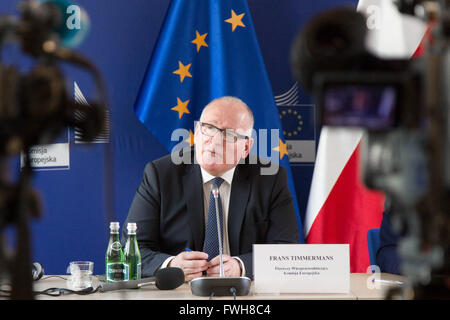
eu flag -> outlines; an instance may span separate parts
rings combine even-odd
[[[185,134],[180,141],[192,146],[194,122],[199,120],[202,109],[209,101],[222,96],[235,96],[243,100],[253,111],[255,123],[254,128],[257,132],[261,129],[266,129],[269,134],[258,137],[259,141],[255,140],[254,148],[261,144],[261,140],[267,139],[266,158],[275,160],[285,167],[288,173],[289,185],[295,206],[300,235],[299,243],[303,243],[302,225],[285,141],[282,134],[280,118],[252,22],[249,9],[245,0],[173,0],[169,8],[136,102],[135,109],[138,118],[169,151],[180,144],[179,138],[171,136],[176,129],[184,129]],[[271,136],[271,129],[279,129],[279,136],[275,140]]]

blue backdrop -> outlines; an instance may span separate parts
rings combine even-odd
[[[126,217],[130,203],[141,180],[144,167],[146,163],[163,155],[167,152],[137,118],[133,109],[135,101],[170,1],[166,0],[79,0],[74,2],[87,10],[91,21],[91,29],[87,38],[78,49],[98,67],[106,81],[110,106],[110,125],[109,144],[114,174],[111,180],[114,185],[114,212],[106,213],[104,207],[105,183],[112,183],[105,179],[104,158],[106,143],[86,144],[76,143],[75,131],[71,128],[63,140],[69,144],[70,166],[57,170],[34,171],[33,186],[41,195],[43,211],[42,218],[32,221],[33,259],[43,265],[47,274],[65,274],[69,262],[76,260],[91,260],[95,262],[94,274],[104,274],[104,256],[108,240],[110,216],[122,224]],[[309,96],[297,86],[290,70],[289,53],[293,39],[303,25],[316,13],[339,4],[344,4],[356,7],[357,0],[340,1],[332,0],[304,1],[292,0],[277,1],[268,0],[247,0],[274,94],[280,110],[283,126],[286,131],[285,135],[292,134],[291,140],[308,140],[317,146],[319,130],[314,122],[315,109]],[[314,165],[314,158],[301,162],[291,162],[300,212],[302,219],[305,212]],[[64,66],[68,80],[69,90],[74,91],[74,81],[88,101],[92,95],[93,83],[89,75],[72,67]],[[30,65],[30,60],[20,54],[18,48],[6,48],[5,61],[14,62],[24,68]],[[17,14],[18,0],[0,1],[0,14]],[[298,120],[293,126],[299,130],[291,129],[287,115],[295,113]],[[19,161],[12,162],[11,171],[16,174],[20,171]]]

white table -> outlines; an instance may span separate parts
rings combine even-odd
[[[398,286],[396,283],[377,283],[376,288],[370,288],[368,284],[368,280],[371,275],[364,273],[354,273],[350,275],[350,292],[338,294],[258,294],[254,292],[253,281],[249,296],[238,296],[236,300],[356,300],[365,299],[380,300],[385,298],[387,288]],[[93,294],[85,295],[77,295],[73,294],[54,297],[43,295],[37,295],[35,299],[42,300],[47,299],[56,300],[60,299],[69,300],[208,300],[210,297],[203,297],[192,295],[188,282],[176,289],[164,291],[158,289],[153,285],[144,287],[139,289],[132,289],[104,292],[97,292]],[[69,276],[44,276],[42,279],[34,283],[34,290],[39,291],[54,287],[59,288],[69,288],[69,282],[66,280]],[[380,279],[386,281],[401,281],[404,277],[385,273],[380,273]],[[224,297],[213,297],[213,300],[233,300],[232,296]],[[100,283],[94,275],[94,287],[97,287]]]

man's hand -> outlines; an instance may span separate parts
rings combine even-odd
[[[238,260],[228,255],[222,255],[223,263],[224,275],[228,277],[240,277],[241,275],[241,268],[240,264]],[[219,256],[214,257],[209,263],[209,267],[207,271],[207,276],[216,276],[216,277],[220,276],[220,260]]]
[[[168,265],[170,267],[178,267],[182,269],[185,275],[185,281],[189,281],[195,278],[202,276],[202,271],[206,270],[209,264],[206,259],[208,258],[208,254],[202,252],[196,251],[186,252],[186,251],[180,253],[171,260]]]

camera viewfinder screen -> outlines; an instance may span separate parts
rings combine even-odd
[[[395,125],[395,108],[398,101],[396,86],[366,85],[333,84],[326,86],[323,97],[323,104],[322,108],[323,116],[322,120],[324,125],[333,126],[353,126],[365,128],[371,130],[385,130],[391,128]]]

